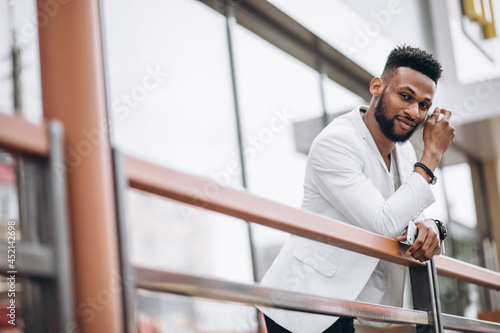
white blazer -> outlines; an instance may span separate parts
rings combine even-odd
[[[307,162],[304,187],[303,209],[315,212],[391,238],[399,236],[411,220],[418,216],[423,210],[435,201],[432,191],[424,178],[417,173],[413,172],[416,159],[415,151],[410,143],[396,144],[395,154],[402,185],[395,191],[393,183],[385,163],[368,129],[362,119],[361,113],[367,112],[365,107],[358,107],[351,112],[336,119],[325,128],[314,141],[311,147]],[[263,279],[261,285],[275,288],[340,299],[355,300],[367,282],[378,263],[378,259],[352,252],[319,242],[297,236],[291,235]],[[303,313],[272,308],[257,307],[266,315],[285,328],[294,333],[320,333],[333,324],[339,317]]]

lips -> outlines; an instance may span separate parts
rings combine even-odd
[[[412,130],[416,127],[416,123],[412,120],[402,117],[396,117],[397,122],[398,120],[399,125],[402,129],[407,130],[407,131]]]

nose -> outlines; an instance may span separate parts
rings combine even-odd
[[[415,121],[416,120],[418,119],[419,113],[418,103],[413,103],[407,107],[404,112],[407,116],[408,117]]]

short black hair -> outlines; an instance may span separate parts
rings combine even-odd
[[[382,76],[386,78],[392,76],[396,69],[400,67],[409,67],[429,77],[437,84],[437,82],[441,76],[442,71],[442,67],[438,60],[431,54],[422,49],[405,45],[400,46],[392,50],[388,57],[383,71]]]

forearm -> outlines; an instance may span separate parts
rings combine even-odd
[[[433,194],[425,180],[419,175],[414,173],[408,177],[398,190],[386,199],[375,189],[368,182],[361,182],[356,185],[319,186],[320,192],[323,198],[331,203],[327,206],[323,205],[327,211],[322,211],[321,213],[337,218],[335,211],[341,212],[340,217],[344,216],[347,220],[345,221],[362,228],[390,238],[400,235],[409,222],[420,214],[422,210],[431,205],[435,200]],[[329,210],[335,214],[328,214]]]

